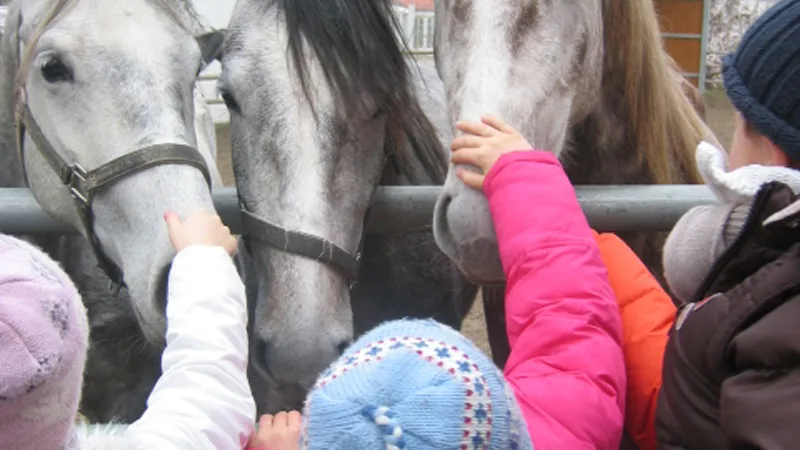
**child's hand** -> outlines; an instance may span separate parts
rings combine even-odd
[[[164,214],[171,242],[176,251],[179,252],[192,245],[200,245],[221,246],[232,256],[237,250],[237,242],[230,232],[229,228],[222,223],[218,215],[200,211],[189,216],[184,222],[175,213],[169,212]]]
[[[295,411],[287,412],[279,412],[276,416],[269,415],[265,415],[260,419],[257,432],[250,440],[248,445],[251,449],[264,450],[297,450],[301,429],[301,416],[299,412]]]
[[[482,190],[485,176],[496,162],[503,154],[515,151],[531,149],[531,145],[517,132],[510,126],[498,118],[491,116],[483,116],[481,122],[457,122],[456,128],[466,134],[455,139],[452,144],[452,150],[451,163],[473,165],[483,171],[482,175],[463,169],[458,169],[457,174],[464,183],[473,188]]]

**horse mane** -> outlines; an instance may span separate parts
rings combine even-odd
[[[603,0],[605,55],[603,79],[605,85],[622,94],[627,115],[624,119],[629,125],[628,135],[631,142],[642,156],[652,181],[657,184],[702,183],[694,158],[694,150],[706,133],[704,123],[681,88],[675,76],[677,66],[664,49],[656,13],[653,2],[648,0]]]
[[[668,57],[670,65],[673,69],[677,80],[680,85],[683,92],[701,120],[706,121],[706,109],[703,97],[699,90],[685,77],[681,73],[681,69],[670,55],[665,55]]]
[[[310,94],[308,58],[315,56],[335,99],[343,106],[342,112],[363,111],[369,101],[378,102],[387,122],[387,143],[400,171],[413,184],[443,183],[447,164],[442,147],[433,125],[422,110],[415,92],[403,51],[405,47],[398,38],[399,25],[388,0],[270,0],[271,4],[277,6],[283,13],[288,34],[288,50],[307,100],[313,105],[313,98]]]

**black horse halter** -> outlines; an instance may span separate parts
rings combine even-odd
[[[144,147],[115,159],[92,170],[87,170],[77,163],[69,163],[59,154],[44,135],[34,118],[24,97],[24,90],[20,90],[22,95],[16,106],[17,145],[24,176],[27,185],[27,174],[24,168],[24,138],[26,133],[30,136],[41,154],[69,190],[71,196],[75,202],[83,228],[101,268],[117,288],[124,286],[123,272],[105,253],[94,231],[93,222],[92,203],[95,193],[112,185],[124,178],[153,167],[170,164],[179,164],[192,166],[200,170],[209,186],[211,186],[210,175],[205,161],[197,149],[183,144],[171,143],[160,144]]]
[[[211,186],[210,174],[204,159],[196,148],[178,143],[166,143],[153,145],[141,148],[115,159],[92,170],[87,170],[77,162],[69,163],[58,153],[45,136],[35,120],[27,102],[27,95],[23,81],[17,89],[14,106],[15,110],[16,143],[22,172],[27,186],[29,182],[25,168],[24,141],[26,133],[30,136],[40,153],[56,173],[64,186],[68,188],[71,196],[75,202],[84,230],[101,269],[109,277],[112,286],[116,286],[116,293],[125,285],[122,271],[104,251],[94,231],[94,217],[92,211],[92,203],[96,192],[116,183],[122,179],[153,167],[172,164],[190,165],[201,171],[210,190]],[[208,64],[219,57],[224,30],[217,30],[196,37],[201,48],[211,49],[210,53],[202,55],[204,64]],[[67,4],[66,0],[60,0],[53,4],[44,22],[52,22]],[[20,44],[16,45],[16,63],[21,64]],[[19,11],[17,30],[19,36],[22,21],[22,15]],[[34,49],[38,35],[30,45]]]
[[[242,234],[246,237],[260,242],[272,248],[291,254],[297,255],[329,265],[343,275],[351,289],[357,280],[362,252],[366,237],[366,224],[371,207],[367,209],[364,218],[361,238],[356,253],[352,254],[329,240],[306,232],[290,230],[276,224],[249,211],[240,196],[239,200],[242,216]],[[388,165],[392,166],[396,174],[400,174],[399,167],[393,150],[384,149],[385,159],[380,173],[384,173]]]

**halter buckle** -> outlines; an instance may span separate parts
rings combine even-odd
[[[84,206],[88,207],[90,202],[89,193],[86,189],[88,173],[79,163],[74,163],[69,166],[65,183],[69,187],[71,196],[77,201],[81,202]]]

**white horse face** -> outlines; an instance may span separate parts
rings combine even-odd
[[[447,91],[451,120],[478,120],[482,114],[493,114],[502,118],[523,134],[535,148],[561,155],[569,126],[588,114],[595,96],[599,90],[602,72],[602,20],[600,0],[546,2],[537,0],[444,0],[436,2],[436,64]],[[440,248],[476,283],[494,283],[504,279],[499,259],[495,234],[485,196],[461,183],[451,165],[434,213],[434,233]]]
[[[264,7],[253,2],[238,2],[230,22],[219,86],[230,112],[234,171],[240,195],[248,211],[285,229],[307,233],[327,240],[354,255],[358,250],[364,217],[384,160],[380,150],[384,136],[382,120],[365,117],[359,120],[339,109],[311,51],[307,51],[310,99],[304,95],[291,55],[287,53],[288,31],[279,6]],[[269,386],[261,388],[269,408],[294,408],[301,395],[287,400],[287,392],[301,392],[312,385],[316,377],[352,339],[353,329],[348,280],[336,268],[321,261],[286,252],[247,236],[259,282],[254,321],[253,363],[268,375]]]
[[[326,240],[354,256],[361,242],[365,214],[379,182],[395,175],[394,166],[409,183],[433,173],[434,161],[439,179],[443,179],[444,156],[432,125],[423,120],[421,106],[437,107],[435,87],[426,90],[424,73],[414,77],[395,39],[390,6],[383,0],[257,0],[237,2],[228,30],[219,86],[231,114],[231,133],[237,186],[245,209],[285,230],[306,233]],[[287,237],[267,242],[253,233],[245,234],[259,280],[255,309],[252,366],[278,387],[261,395],[270,409],[297,407],[287,400],[287,392],[301,393],[294,398],[302,401],[304,389],[310,388],[320,371],[338,356],[354,335],[348,276],[324,259],[333,252],[325,250],[316,255],[299,256],[290,243],[296,239]],[[434,87],[436,74],[426,73]],[[390,152],[397,164],[388,164]],[[417,142],[400,138],[411,135]]]
[[[195,93],[195,82],[201,63],[201,49],[189,30],[176,23],[154,0],[128,0],[121,2],[82,0],[65,9],[37,40],[32,39],[49,2],[25,0],[19,7],[20,25],[18,32],[19,55],[32,51],[28,67],[23,69],[27,103],[43,134],[65,161],[77,163],[89,170],[144,147],[162,143],[175,143],[198,147],[195,125],[211,123],[201,114],[195,114],[195,104],[203,102]],[[165,211],[173,211],[183,216],[196,210],[214,211],[208,185],[200,170],[186,165],[161,165],[130,175],[96,193],[92,205],[93,229],[105,253],[122,271],[147,339],[157,344],[163,343],[165,327],[164,314],[166,276],[174,254],[163,219]],[[75,205],[67,190],[28,137],[25,141],[24,165],[32,191],[45,210],[79,230],[84,230]],[[200,149],[215,183],[220,183],[212,144],[205,133]],[[11,30],[6,30],[6,39],[13,39]]]

